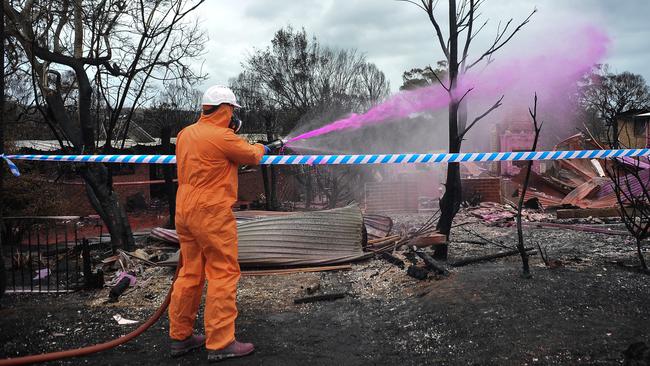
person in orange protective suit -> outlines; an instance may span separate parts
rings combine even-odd
[[[179,188],[177,194],[176,227],[180,242],[182,267],[174,284],[169,308],[170,334],[172,341],[171,356],[178,356],[205,345],[209,352],[207,358],[211,361],[248,355],[254,351],[254,344],[235,341],[236,294],[240,271],[238,262],[237,229],[232,207],[237,198],[238,184],[238,165],[243,164],[259,164],[263,154],[272,148],[259,144],[251,145],[234,133],[242,126],[233,117],[233,109],[238,106],[233,92],[226,87],[216,86],[208,89],[203,98],[203,113],[197,122],[185,128],[178,134],[176,152]],[[192,334],[206,278],[208,282],[204,316],[205,336]],[[274,142],[274,147],[281,147],[281,143]]]

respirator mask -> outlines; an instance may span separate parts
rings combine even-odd
[[[234,111],[233,112],[233,113],[229,123],[228,127],[234,131],[234,133],[238,133],[239,132],[241,128],[243,123],[236,115]],[[211,106],[210,108],[204,109],[202,113],[207,116],[215,112],[219,109],[220,105],[216,105],[218,106]]]
[[[234,131],[234,133],[238,133],[240,130],[242,126],[243,122],[233,113],[228,127]]]

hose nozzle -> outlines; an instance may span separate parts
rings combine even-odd
[[[265,146],[265,150],[268,152],[266,153],[273,152],[280,150],[285,146],[286,140],[284,139],[278,139],[273,141],[266,145]]]

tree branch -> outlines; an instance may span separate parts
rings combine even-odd
[[[473,34],[472,35],[473,29],[474,18],[475,4],[475,0],[470,0],[470,6],[468,16],[468,21],[467,25],[468,29],[465,43],[462,55],[461,66],[462,71],[465,72],[465,63],[469,50],[470,44],[472,40]]]
[[[447,45],[443,35],[442,30],[436,18],[435,19],[434,11],[437,4],[437,0],[434,4],[433,0],[421,0],[421,3],[419,4],[414,1],[410,0],[395,0],[397,1],[406,2],[415,5],[427,13],[428,17],[436,32],[436,35],[446,59],[449,60],[449,49]]]
[[[482,114],[475,118],[458,136],[458,140],[463,140],[468,131],[478,122],[485,117],[494,110],[498,108],[502,105],[502,101],[504,97],[504,95],[502,95],[497,102]]]
[[[487,57],[489,58],[490,56],[501,48],[513,38],[515,34],[519,32],[530,20],[537,11],[535,8],[510,34],[503,40],[502,40],[506,33],[509,26],[513,19],[510,19],[502,31],[498,31],[495,40],[491,46],[475,61],[469,65],[466,69],[468,70],[475,66]]]

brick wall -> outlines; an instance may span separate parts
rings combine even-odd
[[[461,180],[463,200],[470,200],[478,193],[481,197],[481,202],[493,202],[502,203],[501,192],[501,178],[495,177],[487,177],[485,178],[466,178]]]

